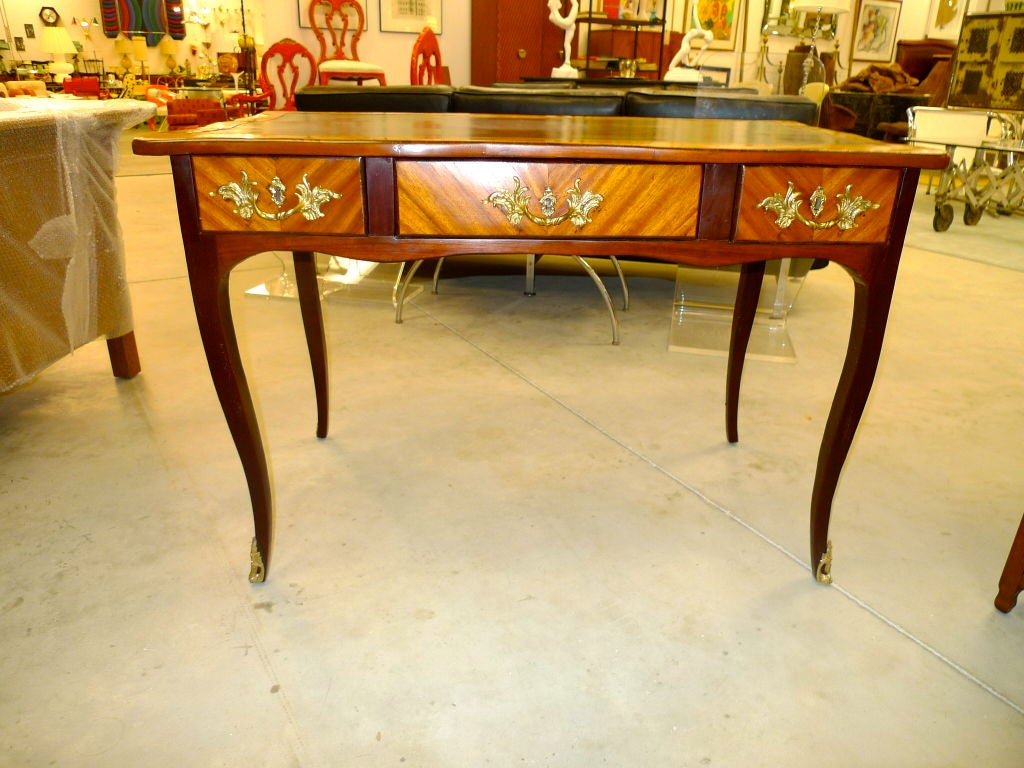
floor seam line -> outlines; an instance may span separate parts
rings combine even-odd
[[[730,510],[644,454],[610,433],[592,420],[531,380],[513,366],[505,362],[426,310],[425,314],[472,347],[511,373],[536,391],[555,403],[606,438],[689,492],[733,522],[739,525],[805,569],[810,573],[810,566],[783,545],[762,532]],[[885,615],[851,592],[835,583],[829,585],[851,602],[947,666],[955,672],[1024,717],[1024,708],[925,641]]]

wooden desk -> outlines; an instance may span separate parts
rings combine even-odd
[[[318,405],[317,436],[326,436],[328,419],[326,350],[313,251],[384,262],[484,253],[645,256],[690,265],[742,264],[727,375],[726,429],[729,442],[738,440],[737,407],[742,367],[766,259],[821,256],[844,266],[853,278],[855,297],[849,348],[821,445],[811,502],[810,560],[820,581],[830,581],[831,553],[827,529],[835,488],[874,378],[905,234],[920,170],[946,167],[944,151],[877,142],[793,123],[613,117],[505,116],[462,114],[352,114],[268,112],[250,119],[183,134],[155,135],[134,140],[137,154],[170,155],[189,276],[199,327],[214,383],[248,481],[255,523],[250,581],[263,581],[270,565],[273,507],[264,449],[233,330],[228,292],[229,271],[251,255],[268,250],[292,250]]]

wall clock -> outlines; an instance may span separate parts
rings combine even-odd
[[[59,19],[59,15],[55,8],[47,6],[41,8],[38,15],[45,25],[50,26],[56,26]]]

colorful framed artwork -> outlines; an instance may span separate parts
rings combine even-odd
[[[898,24],[901,10],[901,0],[861,0],[858,11],[853,43],[853,60],[891,62],[894,55]]]
[[[931,0],[926,26],[926,37],[951,40],[958,40],[962,23],[969,5],[969,0]]]
[[[714,38],[708,47],[715,50],[735,50],[737,37],[740,26],[741,0],[691,0],[696,6],[696,14],[702,28],[712,31]],[[686,18],[691,18],[693,14],[692,9]]]
[[[380,20],[380,32],[402,32],[419,34],[425,27],[431,27],[436,34],[442,34],[442,0],[379,0]]]

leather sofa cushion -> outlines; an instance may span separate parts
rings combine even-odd
[[[812,100],[798,96],[761,96],[754,94],[718,92],[712,94],[699,90],[652,90],[629,91],[625,96],[624,114],[628,116],[641,116],[687,118],[725,118],[751,120],[790,120],[813,125],[817,124],[817,106]]]
[[[450,104],[453,88],[446,86],[393,86],[371,87],[333,86],[307,86],[296,91],[295,98],[296,108],[301,111],[372,112],[408,112],[417,113],[450,111]]]
[[[457,89],[452,96],[451,112],[534,115],[581,115],[614,116],[622,114],[623,95],[621,91],[609,91],[598,89],[570,89],[558,90],[547,88],[536,89],[520,88],[505,89],[464,87]]]

